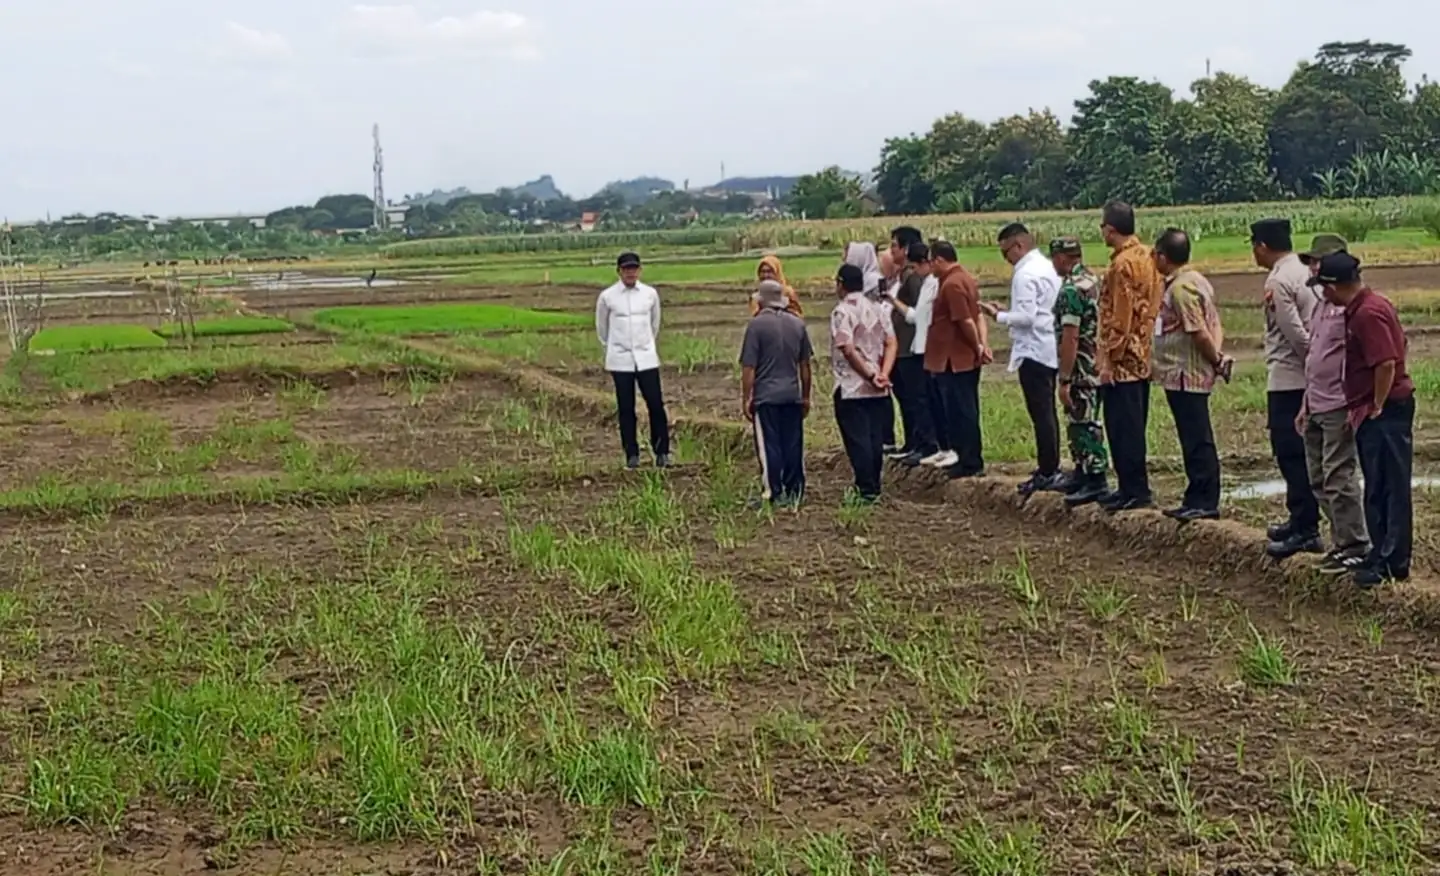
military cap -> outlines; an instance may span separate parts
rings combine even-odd
[[[1050,255],[1073,255],[1077,256],[1082,255],[1082,245],[1078,238],[1071,236],[1062,236],[1051,240],[1049,246]]]
[[[1300,259],[1306,264],[1323,259],[1324,257],[1338,253],[1348,252],[1348,243],[1343,237],[1333,234],[1322,234],[1314,237],[1308,250],[1300,254]]]

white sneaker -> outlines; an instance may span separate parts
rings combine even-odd
[[[940,451],[921,460],[922,465],[937,467],[947,467],[955,465],[958,461],[958,454],[952,451]]]

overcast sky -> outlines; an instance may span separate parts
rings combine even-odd
[[[0,143],[0,215],[17,220],[103,210],[164,215],[266,211],[333,193],[370,191],[370,124],[379,122],[385,147],[387,196],[462,185],[483,192],[550,173],[570,195],[585,196],[610,180],[651,174],[700,186],[728,175],[805,173],[829,164],[868,171],[885,136],[922,131],[939,115],[957,110],[982,120],[1049,105],[1066,120],[1089,80],[1115,73],[1159,78],[1183,93],[1207,63],[1275,87],[1322,42],[1335,39],[1414,40],[1407,75],[1440,77],[1440,15],[1427,0],[1369,0],[1361,17],[1339,0],[1209,0],[1201,6],[1167,3],[1125,7],[1046,0],[1012,4],[948,0],[423,0],[401,5],[358,5],[347,0],[0,0],[0,80],[6,84]]]

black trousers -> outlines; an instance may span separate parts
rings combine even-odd
[[[1175,423],[1182,452],[1187,481],[1182,507],[1209,511],[1218,510],[1221,491],[1220,463],[1213,433],[1209,407],[1210,393],[1167,390],[1166,397]]]
[[[1150,385],[1148,379],[1113,383],[1102,388],[1102,414],[1118,483],[1118,492],[1128,499],[1152,500],[1153,496],[1148,481],[1147,454],[1147,431],[1150,402]]]
[[[802,404],[762,404],[755,407],[754,432],[765,488],[765,498],[772,501],[798,500],[803,498],[805,487],[804,452],[804,417]]]
[[[913,355],[898,358],[892,374],[894,394],[899,405],[904,433],[904,449],[927,456],[937,451],[935,424],[931,409],[930,375],[923,369],[923,356]]]
[[[639,456],[639,451],[637,435],[636,394],[637,385],[644,399],[649,416],[650,438],[651,447],[656,456],[669,454],[669,431],[667,414],[664,406],[659,368],[635,372],[611,372],[615,390],[622,447],[627,458]]]
[[[893,396],[886,398],[881,424],[883,443],[883,447],[895,447],[897,443],[895,427],[895,403]]]
[[[1415,402],[1413,397],[1400,401],[1388,401],[1378,418],[1365,420],[1356,431],[1358,454],[1364,481],[1365,517],[1371,540],[1370,564],[1379,571],[1395,575],[1409,573],[1413,545],[1412,467],[1413,463],[1413,425]]]
[[[1056,387],[1057,369],[1048,367],[1032,360],[1024,359],[1019,366],[1018,375],[1028,413],[1034,429],[1039,473],[1046,476],[1058,473],[1060,466],[1060,432],[1057,411]]]
[[[943,411],[943,431],[950,450],[958,455],[959,460],[952,469],[952,473],[969,475],[981,473],[984,468],[980,412],[979,385],[981,369],[959,372],[948,371],[932,374],[940,397]]]
[[[835,416],[846,452],[854,472],[855,488],[862,498],[872,500],[880,497],[883,462],[883,447],[886,411],[893,413],[893,404],[889,396],[871,398],[843,399],[837,388],[834,398]]]
[[[929,401],[933,432],[937,449],[943,451],[948,451],[952,449],[946,422],[944,400],[938,375],[925,370],[925,383]]]
[[[1303,404],[1305,390],[1269,391],[1267,399],[1269,436],[1273,455],[1286,485],[1286,502],[1290,523],[1298,533],[1318,535],[1320,519],[1319,505],[1309,479],[1304,439],[1296,430],[1295,423]]]

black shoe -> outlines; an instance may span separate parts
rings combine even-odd
[[[886,444],[882,446],[882,454],[888,456],[896,453],[898,449],[897,445],[891,444]]]
[[[1037,478],[1037,490],[1047,492],[1068,493],[1069,483],[1069,476],[1059,472],[1055,472],[1049,475],[1042,475]]]
[[[1068,495],[1072,494],[1081,490],[1085,487],[1087,479],[1086,476],[1077,471],[1064,476],[1064,481],[1060,491]]]
[[[659,468],[667,468],[671,467],[671,458],[669,454],[658,454],[656,457],[656,466]]]
[[[1017,486],[1017,493],[1023,496],[1027,497],[1039,490],[1040,473],[1037,471],[1032,473],[1028,479]]]
[[[909,448],[902,445],[901,447],[892,449],[885,451],[884,455],[888,458],[893,459],[902,459],[912,455],[913,451]]]
[[[1295,527],[1293,521],[1287,521],[1283,523],[1271,524],[1267,527],[1267,538],[1273,542],[1283,542],[1290,538],[1294,533]]]
[[[1113,491],[1109,491],[1104,495],[1100,497],[1096,500],[1101,507],[1107,510],[1124,503],[1127,498],[1119,489]]]
[[[1317,570],[1320,574],[1328,576],[1339,576],[1358,572],[1366,566],[1368,550],[1362,546],[1350,548],[1333,550],[1326,554],[1322,560]]]
[[[1085,478],[1079,487],[1065,496],[1065,504],[1072,508],[1080,507],[1097,502],[1111,495],[1108,487],[1107,478],[1103,475]]]
[[[638,469],[641,463],[641,459],[638,455],[626,457],[626,469]]]
[[[1133,511],[1154,509],[1155,505],[1152,498],[1134,497],[1129,497],[1118,503],[1105,506],[1108,513],[1114,514]]]
[[[1368,590],[1378,587],[1388,582],[1392,579],[1385,570],[1378,566],[1372,565],[1364,565],[1355,571],[1354,582],[1361,589]]]
[[[979,478],[984,475],[984,469],[976,470],[965,469],[958,466],[951,466],[947,471],[948,476],[951,480]]]
[[[1219,510],[1195,508],[1182,506],[1178,508],[1164,511],[1165,516],[1183,523],[1192,522],[1200,520],[1217,520],[1221,517]]]
[[[1271,541],[1267,546],[1266,551],[1269,556],[1277,560],[1282,560],[1301,553],[1323,554],[1325,551],[1318,533],[1293,533],[1284,540]]]
[[[919,466],[922,460],[936,452],[932,450],[918,450],[901,457],[896,460],[898,464],[908,468],[914,468]]]

